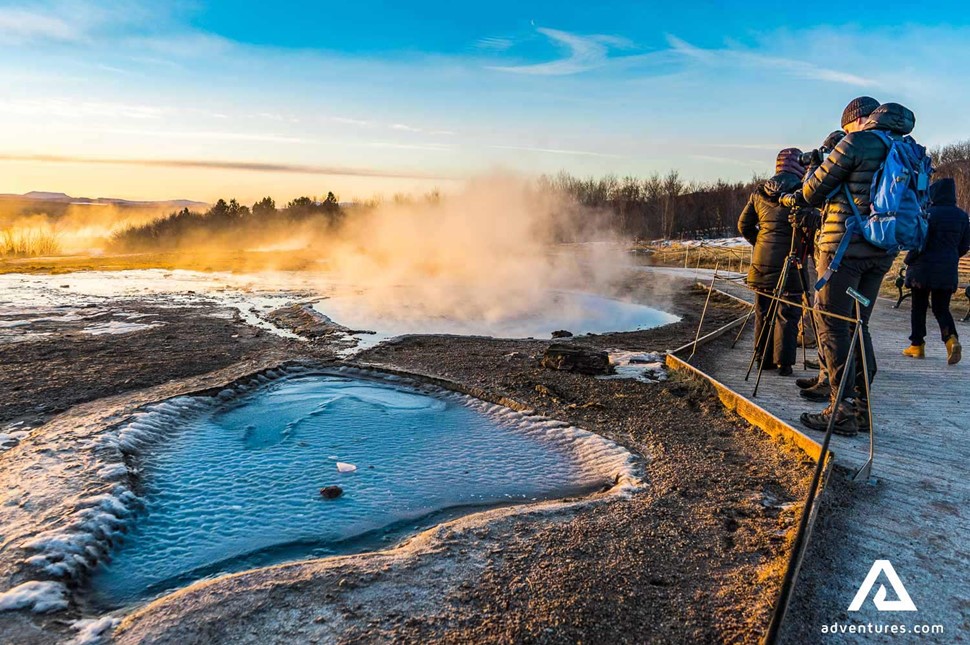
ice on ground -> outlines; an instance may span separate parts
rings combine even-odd
[[[0,452],[3,452],[12,448],[29,435],[29,431],[22,430],[18,431],[13,431],[0,433]]]
[[[699,240],[687,240],[679,242],[682,246],[695,247],[735,248],[742,247],[750,247],[750,243],[743,237],[732,237],[728,238],[707,239]]]
[[[109,636],[111,631],[120,623],[120,619],[113,616],[106,616],[96,619],[84,619],[73,622],[71,626],[78,631],[77,635],[67,645],[96,645],[105,641],[105,638]]]
[[[82,333],[90,335],[107,335],[124,334],[162,326],[162,323],[141,323],[114,321],[109,321],[103,323],[87,326],[81,330]]]
[[[619,379],[631,379],[649,383],[656,383],[667,379],[667,372],[665,366],[665,359],[663,353],[652,353],[634,352],[614,350],[609,352],[610,361],[615,370],[614,374],[596,377],[602,380]]]
[[[286,306],[305,299],[317,293],[318,277],[311,274],[284,272],[269,272],[247,275],[227,273],[210,273],[182,270],[146,269],[118,271],[88,271],[59,275],[33,274],[0,274],[0,316],[32,312],[39,308],[58,310],[62,316],[92,317],[105,312],[99,307],[115,301],[145,301],[168,307],[213,304],[235,310],[246,323],[284,337],[298,338],[295,334],[277,327],[259,316],[258,312]]]
[[[139,471],[140,498],[133,501],[120,481],[110,495],[91,498],[69,524],[76,528],[86,521],[89,531],[66,530],[41,536],[29,546],[39,551],[38,562],[49,573],[93,551],[101,564],[90,580],[96,601],[109,606],[122,605],[210,575],[284,561],[370,548],[455,509],[568,496],[599,489],[607,482],[630,481],[630,453],[597,435],[564,424],[437,390],[420,391],[394,380],[360,380],[353,370],[336,373],[307,373],[268,382],[251,390],[232,389],[228,396],[180,398],[154,406],[114,432],[103,448],[116,446]],[[322,503],[319,488],[339,483],[345,492],[338,500]],[[124,543],[107,558],[98,551],[106,536]],[[356,463],[353,477],[342,477],[340,471]],[[122,526],[128,530],[124,536],[114,531]]]
[[[0,594],[0,611],[29,609],[36,613],[45,613],[64,609],[68,607],[67,592],[66,586],[62,583],[54,581],[28,581]]]

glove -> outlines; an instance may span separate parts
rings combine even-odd
[[[799,206],[807,205],[800,191],[795,193],[790,193],[784,194],[779,197],[779,204],[787,208],[795,208]]]

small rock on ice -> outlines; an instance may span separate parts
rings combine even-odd
[[[356,471],[357,469],[356,465],[338,461],[336,464],[338,471],[342,473],[348,473]]]

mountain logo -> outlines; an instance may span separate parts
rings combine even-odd
[[[880,584],[873,599],[873,603],[879,611],[917,611],[916,607],[889,560],[876,560],[848,608],[848,611],[859,611],[881,574],[884,574],[892,587],[897,600],[886,600],[887,592],[886,587]]]

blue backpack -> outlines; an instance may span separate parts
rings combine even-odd
[[[860,236],[869,243],[890,253],[913,250],[922,251],[926,243],[928,223],[929,184],[933,169],[925,148],[909,137],[898,140],[879,130],[871,130],[888,148],[887,156],[873,178],[870,191],[871,210],[867,219],[861,215],[846,184],[842,187],[854,214],[846,222],[846,230],[830,265],[816,285],[816,290],[821,289],[838,269],[849,244],[854,237]]]

